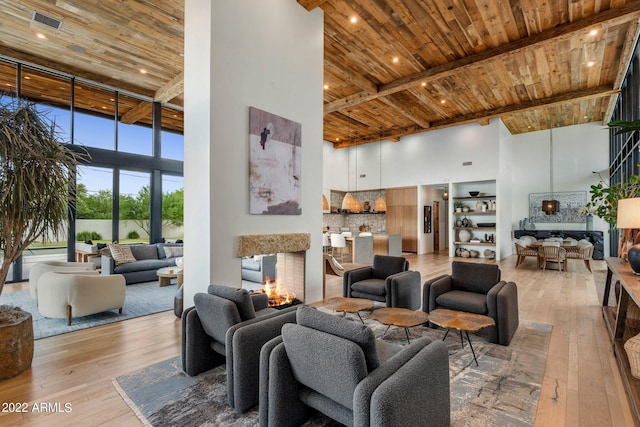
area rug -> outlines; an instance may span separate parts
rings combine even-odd
[[[521,321],[519,329],[508,347],[488,343],[485,337],[470,335],[479,363],[477,368],[468,345],[461,349],[459,334],[450,333],[445,342],[450,354],[451,403],[452,426],[530,426],[534,424],[541,385],[544,374],[552,325]],[[219,367],[192,378],[182,372],[180,358],[176,357],[114,379],[113,383],[125,400],[146,426],[258,426],[258,407],[243,414],[237,414],[227,405],[226,390],[226,375],[224,367]],[[410,329],[411,339],[421,336],[428,336],[435,340],[443,339],[444,331],[421,326]],[[406,345],[404,329],[392,328],[384,337],[385,341]],[[305,426],[324,426],[337,425],[331,420],[318,413]],[[366,324],[380,337],[386,328],[363,315]]]
[[[123,313],[119,315],[117,309],[87,316],[73,318],[71,326],[67,326],[66,319],[45,318],[38,312],[37,301],[31,298],[28,290],[9,292],[3,292],[0,296],[0,304],[20,307],[24,310],[30,312],[33,318],[34,338],[39,339],[100,325],[124,320],[173,309],[173,301],[176,290],[176,284],[159,288],[158,281],[127,285]]]

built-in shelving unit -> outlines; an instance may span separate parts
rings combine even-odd
[[[450,251],[450,256],[460,256],[468,251],[478,251],[478,257],[485,257],[484,250],[489,249],[494,250],[496,259],[499,259],[496,206],[497,202],[495,181],[478,181],[452,184],[451,195],[452,204],[450,217],[451,227],[451,239],[452,243]],[[460,204],[466,211],[456,211],[456,205]],[[479,191],[477,196],[470,196],[470,191]],[[461,224],[465,218],[470,221],[470,225]],[[477,226],[484,223],[493,224],[492,226]],[[484,210],[481,205],[485,205]]]

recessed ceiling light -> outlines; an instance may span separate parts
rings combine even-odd
[[[350,19],[350,21],[353,25],[354,24],[357,22],[357,18],[356,16],[352,16]]]
[[[393,63],[397,63],[399,62],[399,58],[397,57],[393,57],[392,61]]]
[[[104,110],[105,110],[108,108],[105,106],[100,107]]]
[[[28,80],[32,78],[29,76],[24,76],[24,79]]]
[[[140,73],[145,74],[147,73],[147,70],[143,69],[140,69]]]
[[[338,137],[337,136],[336,141],[340,141],[340,138]]]
[[[598,32],[598,31],[594,29],[595,30],[591,30],[589,34],[592,36],[595,36]]]
[[[584,118],[585,119],[587,119],[589,117],[585,115]]]
[[[529,129],[531,129],[531,126],[529,125],[526,127]]]
[[[37,33],[36,36],[41,39],[47,39],[47,38],[44,34],[40,33]]]
[[[329,89],[329,85],[328,84],[324,84],[323,88],[325,89],[323,90],[328,90]]]
[[[422,87],[426,87],[427,83],[426,85],[426,82],[422,82],[421,85]]]
[[[71,50],[78,53],[86,53],[86,51],[83,47],[76,45],[70,45],[69,48]]]
[[[595,64],[595,62],[593,61],[589,61],[588,63],[587,61],[587,66],[590,67],[594,66]]]
[[[441,104],[445,104],[446,101],[443,99],[439,102],[441,102]]]

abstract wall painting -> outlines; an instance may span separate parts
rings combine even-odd
[[[302,156],[301,137],[301,124],[254,107],[249,107],[249,160],[250,214],[271,215],[301,215],[301,160]]]

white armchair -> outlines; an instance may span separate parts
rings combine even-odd
[[[38,281],[44,273],[53,271],[69,273],[76,272],[80,272],[95,271],[96,269],[95,264],[91,263],[54,261],[45,261],[36,263],[30,268],[29,275],[29,280],[30,296],[34,299],[38,300]]]
[[[45,317],[67,319],[67,325],[71,324],[72,318],[94,314],[109,310],[118,309],[121,315],[125,299],[125,293],[126,283],[123,275],[101,275],[96,271],[91,272],[73,272],[69,273],[57,272],[45,272],[38,281],[38,311]]]

